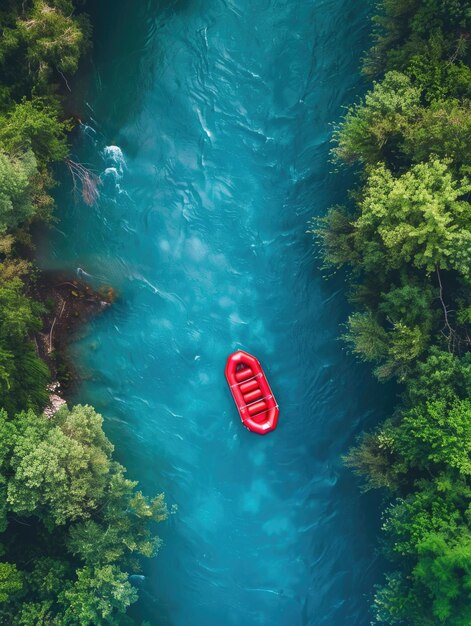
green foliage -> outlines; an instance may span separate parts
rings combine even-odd
[[[359,160],[365,163],[374,164],[378,162],[394,160],[395,154],[402,139],[402,134],[406,132],[413,120],[418,117],[421,109],[421,90],[414,85],[409,77],[399,72],[390,71],[380,83],[375,83],[373,89],[366,95],[363,103],[350,107],[343,121],[334,134],[334,139],[337,144],[332,153],[339,159],[347,163]]]
[[[4,153],[0,152],[0,234],[6,233],[6,231],[15,227],[20,223],[33,216],[35,210],[32,201],[32,195],[31,178],[37,173],[36,160],[31,150],[29,150],[19,157],[10,156]]]
[[[40,625],[55,626],[121,626],[134,623],[125,617],[126,608],[137,600],[137,592],[128,581],[128,575],[115,566],[96,568],[85,567],[78,569],[72,578],[70,567],[63,562],[49,558],[40,558],[32,571],[23,575],[29,587],[22,600],[14,611],[8,613],[3,609],[3,615],[11,626],[36,626]]]
[[[75,16],[74,3],[70,0],[32,0],[26,3],[19,0],[9,0],[6,7],[0,11],[0,22],[2,26],[2,38],[0,42],[0,69],[3,78],[0,93],[0,108],[10,106],[12,101],[24,95],[29,95],[33,92],[42,94],[57,92],[57,79],[64,85],[65,75],[71,74],[76,70],[79,58],[88,45],[90,30],[88,21],[84,15]]]
[[[327,261],[338,266],[349,263],[365,273],[381,273],[413,267],[431,274],[436,269],[454,269],[464,276],[468,276],[471,259],[471,206],[461,198],[471,190],[471,185],[466,178],[455,180],[446,161],[434,160],[416,165],[397,178],[382,164],[370,169],[362,195],[358,203],[358,215],[348,220],[345,213],[336,206],[322,222],[316,231],[324,248]]]
[[[33,0],[31,11],[17,21],[17,26],[19,39],[26,47],[26,61],[35,80],[41,84],[49,80],[53,71],[69,74],[76,72],[79,59],[87,43],[86,23],[84,19],[77,19],[72,16],[74,8],[72,2],[68,0]]]
[[[94,518],[72,525],[67,540],[68,549],[88,565],[94,566],[108,564],[121,563],[130,566],[137,566],[136,556],[153,557],[160,546],[160,540],[151,534],[149,523],[162,521],[168,517],[163,495],[156,496],[153,500],[146,499],[141,492],[135,492],[136,483],[125,478],[122,466],[118,466],[110,479],[105,504]],[[123,510],[128,513],[123,516]]]
[[[417,405],[402,413],[400,421],[396,424],[388,420],[373,434],[366,434],[361,438],[358,446],[352,450],[346,458],[347,464],[354,468],[357,473],[366,477],[366,488],[385,487],[395,490],[410,486],[409,476],[424,476],[429,472],[433,475],[448,470],[462,477],[471,475],[471,400],[454,398],[452,400],[438,399]]]
[[[137,593],[128,580],[130,572],[138,572],[140,568],[139,558],[155,556],[161,542],[154,534],[152,526],[168,517],[163,495],[149,499],[136,489],[138,483],[125,479],[125,469],[112,458],[113,447],[102,430],[102,418],[89,406],[77,406],[70,410],[63,408],[50,419],[29,412],[20,414],[11,419],[3,412],[0,416],[0,471],[5,478],[1,491],[4,511],[3,531],[7,526],[8,514],[28,520],[27,526],[35,528],[35,533],[16,537],[17,524],[7,528],[7,559],[16,558],[16,566],[0,568],[0,596],[3,574],[6,606],[0,609],[0,617],[13,625],[24,626],[40,623],[65,626],[88,626],[124,624],[125,609],[137,599]]]
[[[9,154],[24,153],[28,148],[32,150],[36,158],[42,165],[61,160],[67,156],[68,150],[65,132],[70,129],[70,125],[59,120],[60,109],[57,100],[34,97],[30,100],[24,99],[0,118],[0,146]]]
[[[415,121],[405,126],[402,133],[401,146],[405,156],[416,163],[426,161],[434,154],[443,159],[448,159],[450,167],[458,171],[469,172],[469,165],[471,161],[471,149],[470,142],[466,140],[471,131],[471,104],[470,100],[447,99],[434,101],[427,107],[422,107]]]
[[[19,609],[19,612],[14,614],[10,614],[5,617],[11,621],[7,622],[12,626],[62,626],[63,622],[52,615],[51,611],[53,602],[49,601],[32,602],[24,601]]]
[[[410,580],[406,579],[401,571],[395,571],[386,575],[386,584],[379,588],[375,594],[373,607],[376,620],[372,624],[388,624],[392,626],[398,625],[403,626],[405,620],[415,619],[418,615],[418,611],[417,600],[411,588]],[[430,622],[426,626],[434,626]],[[418,621],[412,622],[418,626]]]
[[[471,581],[471,539],[469,532],[450,541],[443,534],[430,532],[418,545],[418,562],[406,578],[401,572],[397,571],[387,576],[387,584],[376,593],[374,607],[378,624],[426,626],[434,626],[439,623],[451,626],[468,626],[471,619],[471,606],[469,602],[469,589]]]
[[[393,284],[389,292],[380,295],[382,296],[378,305],[378,311],[394,323],[403,323],[410,327],[416,325],[420,325],[424,330],[432,328],[434,320],[434,313],[432,309],[432,302],[436,297],[436,291],[426,284],[422,285],[410,281],[403,285],[397,287]]]
[[[384,380],[396,376],[400,382],[404,381],[412,369],[419,356],[423,353],[427,345],[427,336],[419,325],[408,326],[400,320],[390,323],[390,327],[387,331],[370,313],[354,313],[349,318],[347,325],[348,331],[343,337],[345,341],[351,345],[353,353],[357,354],[365,361],[370,361],[378,363],[374,371],[379,380]]]
[[[33,567],[25,573],[26,580],[30,590],[30,596],[33,589],[39,600],[45,600],[52,597],[58,593],[57,580],[65,580],[71,577],[73,570],[67,561],[47,556],[41,556],[35,559]]]
[[[128,576],[114,566],[109,565],[97,568],[85,567],[77,571],[77,580],[64,591],[59,600],[65,607],[64,616],[62,623],[80,626],[102,626],[106,625],[117,626],[123,622],[119,619],[125,612],[128,606],[137,600],[137,592],[128,581]]]
[[[391,552],[390,556],[397,559],[397,555],[410,558],[417,555],[418,547],[427,538],[430,533],[440,533],[451,538],[456,536],[467,523],[467,519],[470,513],[471,488],[464,479],[456,480],[452,473],[438,475],[434,480],[420,480],[415,484],[413,493],[408,494],[405,498],[399,498],[385,510],[383,529],[390,539],[388,546]]]
[[[394,437],[392,432],[393,428],[391,422],[385,422],[382,427],[374,433],[363,433],[355,447],[351,448],[349,452],[344,458],[345,464],[364,480],[362,491],[381,488],[388,488],[393,491],[398,491],[403,480],[403,469],[398,463],[394,448]]]
[[[469,530],[452,542],[445,535],[438,533],[431,533],[422,541],[418,545],[419,560],[412,573],[414,584],[419,587],[423,587],[432,601],[431,610],[424,604],[425,615],[430,612],[432,618],[442,623],[447,622],[452,626],[466,626],[471,620],[470,590],[471,586],[471,536]]]
[[[338,160],[348,163],[359,161],[364,164],[374,165],[383,162],[393,169],[403,169],[405,164],[426,162],[433,156],[446,160],[455,169],[467,172],[466,166],[470,161],[471,151],[470,144],[467,140],[471,127],[470,99],[446,98],[446,94],[437,94],[428,106],[423,105],[424,86],[407,75],[396,71],[389,71],[381,82],[375,83],[373,89],[367,93],[362,103],[349,107],[348,112],[334,134],[335,147],[332,152]],[[456,87],[460,79],[458,74],[450,79]],[[455,74],[464,72],[451,65]]]
[[[367,74],[374,75],[382,71],[393,69],[406,70],[412,58],[427,54],[432,48],[436,58],[453,62],[468,59],[468,48],[466,35],[471,25],[471,14],[468,2],[461,0],[380,0],[376,2],[378,13],[373,19],[375,26],[375,42],[366,60],[364,69]],[[433,50],[438,37],[441,43],[439,51]]]
[[[425,100],[429,103],[444,98],[469,98],[471,94],[471,70],[467,65],[458,60],[454,63],[449,60],[448,54],[458,57],[461,49],[466,50],[467,44],[465,37],[456,41],[456,50],[453,52],[447,48],[447,43],[442,33],[436,31],[430,37],[427,47],[420,53],[413,54],[409,60],[407,71],[421,89]]]
[[[23,409],[30,408],[37,410],[42,410],[47,402],[48,396],[46,386],[49,380],[49,372],[46,366],[38,357],[30,339],[32,333],[38,331],[41,326],[40,314],[43,310],[41,306],[25,296],[22,282],[17,278],[0,285],[0,404],[10,413]]]
[[[313,218],[310,223],[310,229],[307,231],[312,234],[319,243],[321,247],[322,255],[326,266],[330,267],[339,268],[348,264],[355,266],[358,261],[358,255],[355,255],[355,235],[353,221],[352,217],[344,206],[334,206],[329,210],[325,216],[318,218]]]
[[[410,406],[437,399],[446,399],[451,400],[456,397],[464,398],[468,395],[471,388],[471,353],[467,353],[460,357],[433,347],[425,361],[418,363],[414,375],[406,381],[405,401]]]
[[[24,581],[22,573],[18,571],[16,565],[9,563],[0,563],[0,603],[4,603],[13,600],[23,589],[24,585]]]
[[[314,232],[321,244],[326,262],[336,267],[350,265],[354,270],[353,277],[364,278],[365,283],[355,291],[355,300],[365,306],[366,311],[356,312],[349,317],[345,338],[362,360],[376,362],[375,373],[381,380],[396,376],[402,383],[409,376],[418,361],[426,352],[433,338],[446,326],[447,335],[458,343],[468,342],[467,313],[469,306],[456,303],[456,328],[450,326],[450,316],[444,320],[443,307],[448,308],[441,299],[443,287],[440,271],[455,272],[464,285],[471,283],[471,206],[461,198],[471,190],[467,177],[455,180],[448,163],[435,158],[429,162],[417,164],[396,178],[382,163],[369,170],[362,193],[358,195],[356,214],[350,216],[346,209],[335,207],[315,225]]]
[[[411,266],[432,273],[437,266],[441,269],[454,269],[464,276],[468,275],[471,264],[471,207],[460,198],[471,190],[471,185],[467,179],[454,180],[446,162],[435,159],[414,166],[397,179],[381,164],[369,172],[362,199],[359,204],[360,214],[354,223],[355,240],[354,245],[364,271],[371,272],[381,266],[393,270]]]
[[[418,405],[404,413],[400,424],[396,430],[394,446],[409,467],[421,470],[451,468],[464,476],[471,475],[471,399],[461,400],[457,399],[451,402],[437,399],[424,405]]]
[[[15,420],[15,432],[11,438],[12,454],[9,463],[9,480],[7,492],[8,505],[15,513],[28,516],[33,514],[41,518],[47,526],[52,528],[70,521],[90,516],[104,496],[110,465],[112,446],[102,432],[102,418],[89,407],[77,406],[71,412],[62,409],[50,420],[35,416],[33,412],[21,414]]]

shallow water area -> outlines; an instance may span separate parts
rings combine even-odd
[[[169,3],[148,2],[137,8],[125,2],[104,2],[96,15],[96,50],[86,98],[89,120],[76,135],[75,156],[99,169],[101,200],[93,208],[73,201],[66,183],[60,197],[60,224],[39,248],[43,266],[78,268],[93,282],[113,285],[120,295],[114,307],[92,322],[86,337],[73,345],[73,356],[85,375],[77,401],[93,403],[106,417],[106,430],[116,445],[118,456],[147,493],[166,491],[169,505],[178,509],[159,530],[165,542],[158,557],[132,579],[142,592],[134,614],[156,626],[366,626],[372,585],[380,579],[375,554],[378,511],[374,500],[360,495],[351,474],[342,467],[341,458],[361,430],[375,423],[388,406],[388,394],[346,353],[337,338],[348,311],[342,276],[324,281],[306,223],[312,215],[322,215],[329,205],[344,200],[348,174],[335,174],[328,160],[332,125],[360,89],[359,59],[367,44],[366,2],[288,0],[192,0]],[[223,375],[227,355],[239,347],[259,357],[281,409],[278,429],[264,438],[243,429]]]

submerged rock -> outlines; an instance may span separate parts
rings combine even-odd
[[[38,299],[47,304],[47,311],[43,319],[43,332],[38,333],[36,340],[39,355],[47,364],[55,381],[51,386],[50,402],[44,413],[51,416],[66,402],[61,395],[68,396],[72,392],[74,384],[79,378],[73,363],[68,356],[68,344],[81,333],[90,319],[106,310],[116,300],[116,292],[111,286],[103,286],[97,290],[75,276],[62,272],[42,272],[36,288]],[[57,393],[60,384],[61,396]]]

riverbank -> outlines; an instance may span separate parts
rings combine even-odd
[[[111,288],[98,292],[76,277],[61,273],[39,273],[33,259],[31,226],[50,221],[55,209],[52,191],[55,185],[53,163],[65,162],[85,202],[94,203],[97,180],[89,170],[69,160],[68,136],[74,125],[65,112],[60,94],[69,89],[80,58],[89,46],[90,22],[69,0],[35,0],[34,4],[13,0],[0,13],[0,72],[2,79],[0,86],[0,428],[2,444],[0,454],[0,530],[3,549],[0,564],[0,622],[12,626],[29,626],[33,624],[76,624],[82,626],[129,622],[125,612],[139,597],[130,577],[140,572],[141,558],[156,555],[160,544],[153,526],[167,517],[163,494],[149,499],[137,490],[137,483],[125,478],[125,468],[113,458],[114,447],[103,431],[103,418],[90,406],[68,407],[64,401],[78,381],[66,346],[85,324],[109,307],[116,296]]]
[[[395,3],[384,0],[376,3],[374,44],[366,57],[364,72],[376,80],[364,98],[350,108],[335,132],[334,159],[360,169],[358,183],[345,206],[333,206],[324,218],[314,220],[314,233],[330,268],[348,268],[350,295],[356,311],[348,318],[343,339],[361,360],[372,363],[375,376],[381,381],[396,380],[402,397],[389,418],[372,432],[364,434],[346,457],[346,463],[364,478],[363,490],[381,489],[384,500],[382,552],[392,566],[376,591],[373,604],[375,624],[426,626],[437,624],[460,626],[471,623],[469,585],[471,574],[471,527],[469,514],[471,465],[471,206],[470,202],[471,50],[469,43],[471,20],[468,2],[445,3],[440,1]]]
[[[66,400],[72,398],[80,382],[80,376],[75,365],[69,355],[68,346],[82,334],[87,323],[110,307],[116,299],[116,294],[112,287],[104,287],[96,292],[90,285],[63,271],[41,271],[36,279],[32,295],[39,301],[46,305],[46,311],[42,318],[42,330],[37,334],[36,341],[40,358],[47,364],[52,380],[60,384],[60,395]]]

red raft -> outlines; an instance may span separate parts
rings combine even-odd
[[[239,350],[228,357],[225,370],[226,377],[243,424],[251,431],[260,434],[265,434],[275,429],[277,425],[279,410],[278,406],[259,362],[255,357],[243,351]]]

